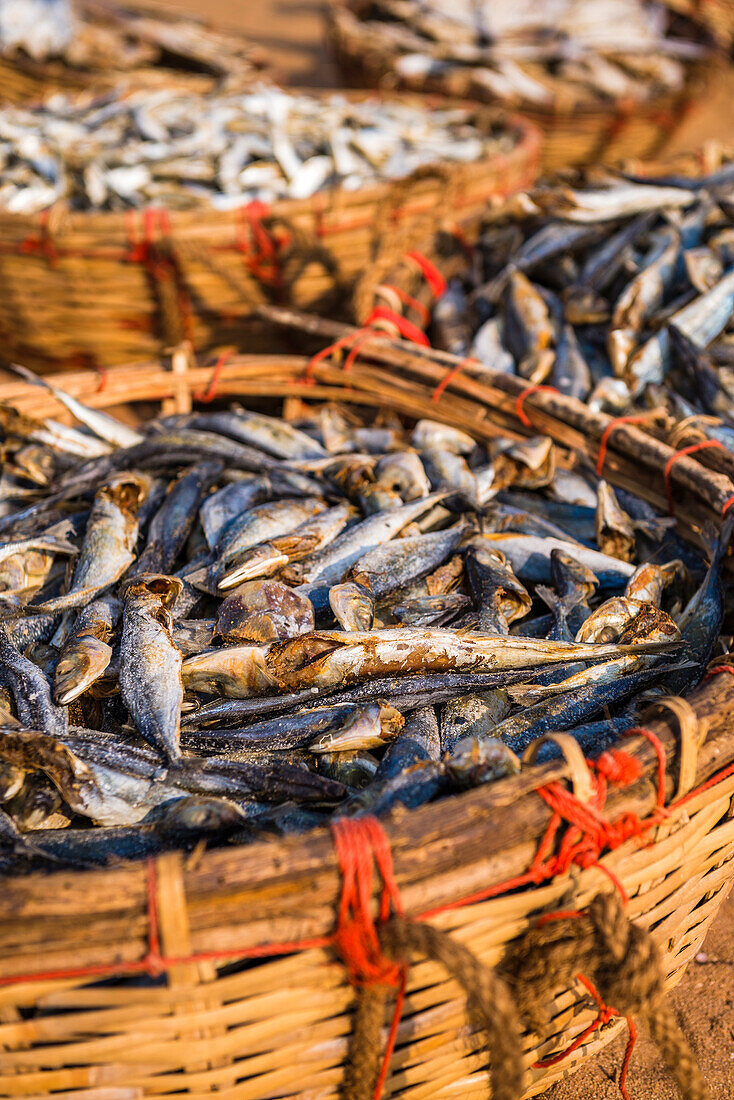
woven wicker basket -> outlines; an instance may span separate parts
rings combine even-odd
[[[353,993],[329,944],[340,887],[332,840],[325,830],[303,838],[273,839],[242,848],[161,856],[148,864],[126,864],[110,870],[7,878],[0,894],[0,1096],[120,1099],[165,1095],[201,1100],[214,1094],[230,1100],[336,1097],[343,1075]],[[734,876],[734,685],[729,675],[710,676],[687,700],[666,703],[647,724],[663,744],[666,815],[658,815],[658,756],[644,735],[629,736],[624,748],[639,762],[640,776],[628,786],[609,786],[602,817],[616,824],[634,814],[649,825],[641,835],[601,844],[595,858],[581,855],[566,868],[527,876],[553,815],[537,790],[569,780],[581,804],[596,786],[585,762],[564,743],[565,760],[526,767],[520,775],[386,820],[395,874],[407,916],[428,919],[491,967],[542,912],[583,907],[616,876],[629,897],[628,915],[651,932],[663,951],[666,984],[674,984],[697,950]],[[338,362],[297,357],[238,357],[217,368],[219,396],[338,399],[446,420],[487,439],[498,433],[541,432],[594,457],[608,419],[550,393],[532,393],[521,410],[534,426],[528,430],[517,418],[518,379],[497,375],[481,386],[461,376],[450,357],[381,336],[366,346],[346,377]],[[389,1095],[409,1098],[486,1096],[488,1056],[466,1023],[463,991],[436,962],[412,965],[387,1088]],[[186,410],[192,391],[211,390],[212,367],[196,367],[182,350],[168,364],[150,363],[111,370],[103,389],[87,370],[62,377],[65,389],[99,408],[121,401],[163,402],[166,409]],[[596,1019],[596,1009],[580,984],[557,990],[550,1024],[540,1036],[526,1035],[526,1096],[537,1095],[619,1033],[619,1019],[598,1028],[562,1062],[550,1063]],[[610,439],[605,476],[663,504],[662,470],[671,450],[623,424]],[[683,533],[720,514],[734,490],[730,479],[684,457],[676,466],[674,484]],[[59,414],[59,406],[43,391],[12,380],[0,386],[0,398],[31,414]],[[433,398],[447,371],[455,371],[438,401]],[[336,337],[355,332],[333,326]]]
[[[57,58],[38,61],[22,52],[0,56],[0,103],[26,104],[38,102],[53,94],[99,94],[121,85],[130,88],[154,88],[163,86],[190,92],[207,92],[221,84],[231,88],[242,87],[251,81],[263,64],[263,54],[235,32],[217,32],[199,20],[166,13],[161,7],[147,11],[140,6],[133,10],[105,0],[82,0],[76,4],[79,22],[79,37],[73,61]]]
[[[7,289],[0,299],[0,356],[43,370],[118,364],[158,355],[187,337],[199,351],[234,343],[252,350],[272,348],[263,342],[263,324],[253,319],[253,311],[260,303],[276,301],[306,308],[346,309],[355,278],[374,260],[396,259],[446,217],[469,215],[534,180],[538,168],[539,134],[529,123],[482,108],[467,110],[483,133],[504,126],[518,139],[511,152],[468,163],[436,163],[406,178],[351,191],[339,189],[315,194],[310,200],[283,200],[268,207],[255,201],[233,211],[151,209],[124,213],[71,212],[56,207],[38,217],[0,213],[0,280]]]
[[[610,101],[607,106],[594,102],[568,105],[558,102],[549,108],[534,108],[528,104],[514,105],[543,132],[542,165],[545,170],[600,162],[613,163],[626,158],[655,156],[663,147],[695,101],[700,98],[711,74],[710,62],[688,65],[686,85],[678,92],[661,95],[649,101],[626,100]],[[429,91],[504,105],[499,101],[489,99],[486,85],[476,79],[470,66],[431,76],[399,77],[394,66],[399,54],[393,44],[358,18],[353,9],[353,0],[329,0],[330,34],[346,79],[355,83],[390,89],[399,86],[422,92]]]

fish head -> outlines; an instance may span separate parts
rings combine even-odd
[[[681,633],[678,626],[668,614],[652,602],[643,602],[640,606],[640,611],[619,636],[619,644],[633,644],[646,641],[673,641],[681,638]]]
[[[431,486],[419,455],[413,451],[404,451],[386,456],[378,463],[376,471],[377,484],[397,494],[406,502],[424,497],[430,492]]]
[[[520,769],[520,760],[512,750],[501,740],[489,737],[480,738],[468,736],[460,739],[455,746],[451,755],[446,761],[447,770],[452,779],[460,786],[474,786],[490,781],[519,773]]]
[[[616,642],[640,612],[643,606],[640,602],[625,597],[612,597],[595,609],[582,625],[576,636],[576,642],[610,643]]]
[[[97,496],[113,503],[122,512],[127,515],[136,516],[139,508],[151,490],[153,480],[146,474],[131,471],[119,473],[109,478],[103,486],[97,491]]]
[[[181,832],[185,831],[206,832],[216,832],[223,829],[238,827],[247,819],[237,804],[225,798],[190,795],[182,798],[177,798],[163,804],[154,815],[162,832]]]
[[[78,697],[104,673],[110,663],[113,651],[109,645],[90,631],[77,636],[72,647],[61,655],[56,665],[53,686],[54,701],[60,706],[66,706]]]
[[[495,487],[506,488],[510,486],[520,489],[537,489],[550,484],[553,480],[556,468],[556,449],[550,437],[542,436],[512,444],[499,450],[494,456],[495,477],[493,483]]]
[[[329,602],[332,610],[337,620],[345,631],[369,631],[372,627],[374,616],[374,604],[369,591],[369,582],[365,576],[361,581],[353,580],[331,586],[329,590]]]
[[[182,667],[183,684],[190,690],[210,691],[212,683],[218,685],[225,695],[235,698],[244,698],[261,693],[276,686],[276,682],[268,666],[266,650],[258,646],[236,645],[211,650],[185,660]]]
[[[577,592],[586,600],[591,598],[599,585],[599,580],[592,570],[579,561],[570,554],[558,548],[554,548],[550,553],[551,575],[554,585],[562,596],[568,593]]]
[[[126,601],[134,599],[148,601],[153,600],[158,602],[167,610],[172,609],[183,589],[183,581],[176,577],[164,574],[150,573],[141,573],[128,578],[119,585],[120,597]]]

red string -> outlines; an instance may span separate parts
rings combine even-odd
[[[354,819],[342,819],[332,823],[331,829],[342,879],[342,890],[336,931],[333,938],[334,947],[343,959],[352,984],[360,986],[386,984],[398,988],[392,1022],[373,1097],[378,1100],[382,1093],[391,1061],[404,1002],[407,979],[407,964],[394,962],[383,954],[372,915],[372,887],[373,865],[378,868],[382,881],[379,915],[380,922],[387,920],[392,910],[402,916],[403,909],[393,870],[392,857],[389,842],[380,823],[373,816]]]
[[[348,373],[352,368],[358,357],[360,351],[366,344],[381,334],[370,328],[360,330],[346,356],[342,369],[344,373]]]
[[[578,910],[559,910],[544,914],[537,920],[537,927],[542,927],[546,924],[556,920],[565,919],[573,919],[583,915],[582,911]]]
[[[410,250],[405,255],[405,259],[413,263],[422,274],[432,293],[435,298],[439,298],[445,293],[447,286],[445,278],[434,264],[426,257],[421,253],[416,250]]]
[[[466,366],[472,363],[479,364],[479,359],[468,357],[461,360],[449,370],[433,392],[431,399],[434,403],[438,401],[447,387],[452,381],[462,370]]]
[[[162,256],[156,246],[157,241],[163,236],[171,236],[171,225],[169,211],[160,208],[150,207],[142,212],[142,223],[143,235],[142,239],[138,236],[137,215],[135,211],[128,211],[125,216],[125,227],[128,244],[128,250],[123,258],[129,262],[142,264],[153,281],[164,282],[175,280],[179,312],[185,337],[194,345],[193,316],[189,297],[184,285],[178,265],[171,255]]]
[[[704,681],[720,673],[728,673],[734,675],[734,666],[725,664],[721,664],[709,669],[703,679]]]
[[[280,244],[273,234],[266,229],[263,220],[271,214],[269,205],[259,200],[254,200],[239,208],[239,216],[241,220],[241,226],[235,240],[236,248],[245,255],[248,268],[259,281],[281,288],[281,274],[279,260],[279,250]],[[249,246],[251,242],[255,249]]]
[[[350,349],[343,366],[343,371],[348,373],[356,360],[359,350],[370,340],[385,334],[383,330],[376,328],[376,321],[387,321],[396,327],[402,337],[416,343],[429,347],[429,342],[424,333],[404,317],[387,307],[376,307],[367,319],[363,327],[345,335],[313,355],[307,365],[303,380],[304,384],[314,384],[313,372],[316,366],[335,352],[346,348]]]
[[[620,749],[611,749],[603,752],[593,764],[599,773],[604,776],[610,782],[624,787],[630,785],[642,776],[642,768],[638,759]],[[592,767],[591,761],[586,762]]]
[[[362,330],[358,330],[342,337],[313,355],[309,361],[306,368],[303,381],[307,384],[314,384],[313,372],[317,365],[336,351],[349,346],[359,335]]]
[[[548,1068],[558,1064],[563,1061],[579,1048],[588,1037],[601,1026],[607,1023],[620,1014],[612,1007],[605,1005],[593,984],[585,975],[580,973],[575,976],[585,987],[595,1002],[598,1010],[596,1018],[576,1038],[565,1050],[551,1057],[534,1063],[533,1068]],[[583,914],[569,914],[569,916],[579,916]],[[624,1100],[630,1100],[627,1096]]]
[[[725,501],[722,507],[722,518],[725,517],[729,509],[734,503],[734,494]]]
[[[102,393],[105,389],[109,381],[109,373],[106,367],[99,365],[95,365],[94,368],[98,374],[99,378],[99,381],[97,389],[97,393]]]
[[[636,735],[642,736],[652,745],[657,757],[657,808],[658,814],[667,814],[665,803],[666,755],[665,749],[660,739],[649,729],[642,727],[632,727],[623,732],[624,737]]]
[[[371,911],[373,864],[377,866],[383,881],[380,906],[380,919],[384,921],[389,915],[391,908],[402,915],[402,906],[394,878],[389,843],[381,826],[373,817],[351,819],[345,818],[332,823],[331,830],[342,879],[342,892],[333,944],[346,965],[352,984],[363,986],[375,984],[399,985],[401,966],[383,955]]]
[[[221,353],[216,362],[213,368],[212,374],[206,389],[191,394],[195,400],[202,403],[208,403],[212,401],[216,395],[219,379],[224,366],[234,353],[231,349]]]
[[[515,413],[517,417],[524,426],[530,428],[532,425],[530,420],[524,410],[524,403],[526,398],[530,395],[536,392],[546,391],[558,394],[559,391],[554,386],[544,385],[531,385],[522,391],[518,396],[515,402]]]
[[[427,327],[430,321],[430,311],[418,300],[399,287],[392,284],[384,283],[379,285],[376,292],[385,290],[395,294],[399,300],[412,309],[418,314],[423,328]]]
[[[634,1020],[631,1016],[627,1016],[626,1020],[628,1027],[628,1041],[626,1047],[618,1084],[620,1092],[624,1100],[630,1100],[629,1093],[626,1087],[626,1081],[633,1052],[637,1037],[637,1029]]]
[[[393,1016],[380,1071],[373,1094],[373,1100],[379,1100],[383,1092],[393,1054],[400,1022],[404,1005],[407,983],[407,967],[403,967],[397,992]]]
[[[598,477],[602,476],[608,442],[611,433],[619,424],[630,424],[644,422],[650,419],[651,413],[632,416],[623,416],[612,419],[603,432],[600,440],[596,471]]]
[[[689,446],[675,452],[667,461],[664,470],[664,479],[669,513],[672,517],[674,513],[672,494],[672,488],[670,482],[670,477],[673,466],[681,457],[690,455],[712,447],[724,450],[723,444],[716,440],[707,440]]]
[[[31,236],[25,238],[17,248],[17,252],[24,254],[35,254],[45,257],[50,266],[56,266],[59,257],[59,253],[52,235],[49,230],[49,223],[50,211],[46,210],[39,213],[38,218],[39,232],[37,237]]]
[[[376,306],[366,321],[365,327],[372,326],[379,321],[385,321],[394,326],[402,337],[410,341],[425,347],[430,347],[430,343],[424,332],[402,315],[386,306]]]

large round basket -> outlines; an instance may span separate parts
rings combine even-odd
[[[336,189],[315,194],[311,199],[282,200],[270,206],[254,201],[231,211],[150,209],[120,213],[72,212],[58,207],[35,217],[0,212],[0,278],[6,291],[0,298],[1,358],[18,360],[42,371],[81,366],[103,367],[158,355],[186,338],[200,351],[233,343],[255,351],[263,347],[263,322],[253,317],[256,306],[270,301],[307,308],[347,310],[354,281],[374,260],[396,259],[446,218],[467,216],[535,180],[539,159],[539,134],[529,123],[485,109],[469,107],[468,114],[483,133],[508,132],[516,140],[510,152],[467,163],[442,162],[429,165],[406,178],[352,190]]]
[[[549,107],[538,108],[526,103],[513,105],[543,132],[542,165],[545,170],[602,162],[610,164],[629,157],[653,157],[661,150],[696,100],[700,98],[710,75],[710,61],[688,65],[685,84],[679,91],[659,95],[645,101],[633,99],[575,103],[571,106],[558,101]],[[346,79],[356,84],[390,89],[399,86],[422,92],[435,92],[509,106],[488,98],[487,88],[470,65],[426,76],[399,76],[395,64],[400,54],[394,42],[380,34],[379,25],[362,21],[354,10],[360,5],[354,0],[329,0],[329,24],[332,41]]]
[[[248,847],[177,853],[101,871],[60,872],[5,879],[0,897],[0,1096],[124,1099],[165,1095],[250,1100],[336,1096],[343,1080],[355,993],[333,946],[342,886],[332,835],[325,829],[307,836],[258,842]],[[508,947],[537,970],[538,959],[525,935],[542,915],[569,920],[595,897],[624,892],[627,916],[638,929],[624,941],[639,943],[648,928],[662,953],[665,985],[673,985],[696,952],[734,876],[734,684],[731,676],[711,673],[686,700],[665,699],[645,721],[645,730],[626,737],[618,769],[588,763],[561,737],[565,758],[527,766],[515,777],[383,821],[392,856],[393,898],[399,894],[407,923],[444,944],[444,964],[413,958],[387,1080],[388,1095],[404,1097],[484,1096],[497,1049],[469,1026],[464,1008],[475,974],[498,966]],[[463,377],[450,357],[377,333],[345,375],[338,357],[238,357],[216,367],[195,365],[179,350],[170,364],[154,362],[111,370],[104,388],[90,372],[69,373],[60,380],[68,391],[98,408],[121,402],[163,402],[166,409],[186,410],[193,392],[250,399],[336,399],[459,424],[479,439],[541,432],[595,460],[608,418],[554,394],[532,393],[517,414],[522,381],[497,374],[480,383]],[[553,991],[549,1021],[524,1035],[525,1096],[535,1096],[601,1048],[626,1025],[610,1013],[600,1014],[586,986],[572,979]],[[663,506],[663,470],[672,450],[624,424],[610,437],[604,474]],[[692,539],[704,521],[719,518],[734,490],[729,477],[682,457],[672,479],[681,531]],[[0,399],[33,414],[59,414],[56,403],[38,388],[12,381],[0,385]],[[454,966],[462,945],[473,953],[476,969]],[[332,337],[354,339],[356,330],[333,325]],[[390,858],[383,848],[378,861],[386,877]],[[624,947],[619,964],[637,972]],[[317,334],[324,323],[315,318],[305,326]]]
[[[122,85],[133,88],[173,87],[182,91],[205,92],[223,84],[229,88],[242,87],[252,80],[263,63],[262,53],[236,32],[220,33],[200,20],[167,13],[161,8],[146,10],[140,5],[134,10],[104,0],[82,0],[75,5],[78,21],[77,39],[72,43],[68,57],[54,57],[38,60],[21,51],[0,55],[0,103],[26,104],[37,102],[57,93],[73,96],[81,94],[98,95]]]

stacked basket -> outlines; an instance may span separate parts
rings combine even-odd
[[[361,0],[331,0],[329,12],[332,39],[346,75],[352,82],[385,88],[405,87],[415,91],[433,91],[520,109],[544,133],[543,168],[552,169],[578,164],[613,163],[623,158],[655,156],[701,93],[710,70],[710,59],[688,62],[685,78],[678,90],[659,90],[649,95],[634,91],[570,97],[561,89],[555,92],[552,100],[540,103],[526,97],[521,83],[503,93],[487,84],[483,63],[472,59],[482,48],[471,51],[465,60],[462,40],[455,46],[457,63],[446,64],[442,59],[444,42],[427,37],[418,42],[416,34],[402,36],[400,19],[418,18],[422,12],[420,4],[384,4],[375,18],[372,5]],[[686,39],[705,45],[711,41],[703,25],[684,20]],[[393,15],[398,22],[383,22],[382,10]]]
[[[0,55],[0,102],[19,104],[40,101],[55,93],[98,95],[121,85],[154,89],[164,87],[203,92],[216,86],[241,87],[251,81],[262,64],[262,55],[237,33],[222,34],[198,20],[177,18],[159,9],[147,11],[140,7],[133,10],[102,0],[84,0],[76,5],[78,22],[71,42],[61,56],[34,57],[22,48],[9,48]]]
[[[44,371],[78,366],[105,367],[155,355],[187,338],[198,350],[244,342],[250,350],[266,349],[271,336],[254,315],[258,305],[270,302],[344,313],[356,279],[372,262],[391,263],[443,221],[472,215],[534,180],[539,160],[539,135],[529,123],[482,108],[468,109],[466,116],[481,134],[508,133],[512,151],[467,162],[446,161],[424,166],[406,178],[364,186],[356,190],[332,189],[305,199],[285,199],[269,205],[256,200],[226,211],[203,208],[170,211],[154,208],[116,213],[70,211],[57,206],[37,216],[0,212],[0,277],[10,290],[0,301],[0,333],[5,357]]]

